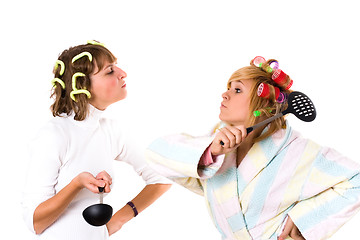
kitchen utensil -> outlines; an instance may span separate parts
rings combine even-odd
[[[287,114],[291,113],[301,120],[306,122],[310,122],[314,120],[316,117],[316,110],[314,105],[310,98],[303,93],[296,91],[289,93],[288,100],[288,108],[283,111],[279,113],[274,116],[267,119],[253,126],[246,129],[248,134],[254,130],[269,123],[274,120]],[[224,146],[224,144],[221,140],[220,144]]]
[[[105,224],[110,220],[112,216],[113,210],[111,206],[106,204],[103,204],[103,195],[104,187],[99,187],[100,197],[100,202],[99,204],[95,204],[88,207],[82,213],[84,218],[90,225],[97,226],[101,226]]]

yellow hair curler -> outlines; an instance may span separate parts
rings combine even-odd
[[[58,66],[59,64],[60,66],[60,76],[62,76],[65,70],[65,66],[64,62],[60,60],[56,60],[54,68],[55,68],[55,72],[57,70]]]
[[[88,39],[87,44],[97,45],[101,45],[99,46],[105,47],[105,44],[99,42],[94,40],[89,40]]]
[[[72,87],[73,91],[71,91],[70,96],[72,100],[76,102],[75,96],[74,95],[83,93],[87,95],[88,99],[89,98],[91,97],[91,93],[88,90],[84,89],[77,89],[76,87],[76,83],[77,77],[85,77],[86,75],[84,73],[78,72],[72,76]]]
[[[57,82],[61,85],[62,89],[65,89],[65,84],[62,80],[58,78],[54,78],[51,82],[54,87],[56,87],[56,82]]]
[[[72,62],[73,63],[77,60],[85,56],[87,56],[90,62],[92,62],[92,57],[91,53],[84,51],[86,52],[83,52],[73,57]]]

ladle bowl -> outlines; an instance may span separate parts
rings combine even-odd
[[[95,204],[88,207],[84,210],[82,214],[87,223],[94,226],[101,226],[105,224],[111,219],[113,211],[112,207],[110,205],[102,203],[102,193],[104,190],[104,188],[99,187],[100,195],[100,202],[99,204]]]
[[[86,208],[83,212],[83,216],[86,221],[87,222],[91,225],[96,226],[101,226],[105,224],[111,219],[113,210],[111,206],[107,204],[103,204],[102,203],[98,204],[92,205]]]

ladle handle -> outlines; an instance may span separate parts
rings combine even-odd
[[[102,205],[103,201],[103,196],[104,188],[106,187],[98,187],[98,189],[100,193],[100,202]]]

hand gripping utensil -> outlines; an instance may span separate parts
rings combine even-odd
[[[294,114],[297,118],[301,120],[306,122],[310,122],[314,120],[316,117],[316,111],[315,107],[313,103],[309,97],[303,93],[298,91],[294,91],[289,94],[288,99],[288,108],[283,111],[253,126],[246,129],[248,134],[254,130],[269,123],[274,120],[283,116],[290,113]],[[224,146],[224,144],[221,140],[220,144]]]

